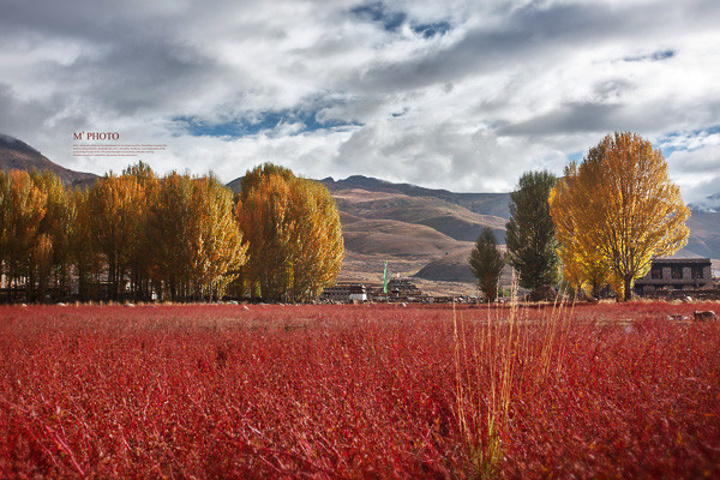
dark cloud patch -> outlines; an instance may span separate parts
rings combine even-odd
[[[46,65],[41,72],[60,80],[70,96],[77,96],[79,100],[120,115],[130,115],[157,108],[165,108],[182,102],[212,85],[214,75],[220,73],[221,67],[188,47],[168,43],[162,40],[143,37],[127,37],[124,41],[118,42],[98,56],[83,56],[68,66]]]
[[[547,114],[536,117],[524,122],[506,125],[498,129],[498,134],[511,136],[522,135],[542,136],[544,135],[601,132],[613,131],[617,128],[619,115],[622,109],[620,105],[585,103],[563,105],[558,109]]]
[[[636,84],[629,80],[621,78],[615,78],[596,82],[593,88],[594,97],[601,103],[610,103],[610,102],[622,100],[626,94],[636,90],[637,86]]]
[[[125,37],[144,36],[151,31],[156,37],[162,32],[170,33],[176,26],[172,14],[164,13],[163,9],[147,9],[143,3],[138,1],[118,2],[100,2],[93,0],[78,0],[71,2],[10,0],[10,6],[5,2],[0,20],[0,31],[12,36],[37,35],[48,38],[63,39],[80,39],[98,45],[107,45]]]
[[[9,85],[0,83],[0,127],[0,132],[21,138],[30,140],[44,128],[52,116],[63,110],[66,104],[60,96],[54,96],[48,100],[41,101],[19,98]]]

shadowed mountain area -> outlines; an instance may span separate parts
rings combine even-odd
[[[77,172],[70,170],[52,162],[38,151],[29,145],[15,138],[6,135],[0,134],[0,169],[6,171],[14,169],[30,171],[34,169],[40,171],[48,170],[52,172],[66,185],[86,184],[91,183],[98,177],[94,174]]]
[[[692,209],[692,215],[686,224],[690,230],[690,234],[688,242],[684,250],[690,251],[698,256],[720,259],[720,211],[707,211]]]

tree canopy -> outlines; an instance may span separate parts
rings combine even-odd
[[[558,263],[557,244],[553,222],[549,212],[548,197],[556,179],[554,175],[546,171],[528,172],[519,178],[518,188],[510,194],[510,220],[506,225],[507,262],[519,272],[519,285],[524,288],[532,289],[556,283],[558,279]]]
[[[148,166],[141,162],[126,169],[122,175],[106,174],[87,189],[67,189],[54,174],[14,170],[8,173],[0,172],[0,273],[5,274],[15,300],[20,289],[24,289],[23,299],[42,302],[50,288],[56,298],[68,298],[73,277],[77,279],[79,300],[121,299],[149,300],[153,292],[174,300],[205,300],[221,298],[229,285],[239,274],[247,250],[234,217],[233,193],[211,176],[195,177],[175,173],[158,179]]]
[[[252,294],[270,300],[283,300],[306,301],[317,297],[325,287],[334,282],[340,270],[343,254],[343,243],[339,215],[333,199],[325,187],[316,182],[296,177],[290,170],[269,164],[265,164],[247,173],[241,184],[241,191],[236,208],[236,217],[243,235],[249,242],[249,260],[242,270],[243,288],[249,289]]]
[[[498,284],[502,269],[505,263],[504,256],[498,247],[495,235],[490,227],[484,227],[476,242],[475,246],[471,252],[468,262],[471,271],[477,280],[479,289],[483,294],[488,302],[492,302],[497,298],[498,292]]]
[[[558,181],[550,196],[551,212],[557,231],[566,276],[574,283],[595,283],[601,278],[607,278],[619,296],[627,300],[631,298],[631,290],[634,280],[646,274],[654,257],[672,255],[686,243],[689,231],[685,224],[691,213],[683,202],[678,187],[668,179],[667,164],[660,150],[653,150],[650,142],[629,131],[606,136],[596,147],[592,147],[579,166],[573,163],[566,168],[564,177]]]
[[[146,232],[154,268],[152,274],[156,285],[173,300],[206,300],[222,298],[228,286],[237,276],[246,259],[247,244],[242,243],[243,239],[233,215],[232,193],[212,177],[194,177],[173,173],[162,179],[158,187],[156,201],[151,204],[148,214]]]

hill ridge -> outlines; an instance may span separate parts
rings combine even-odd
[[[66,185],[80,185],[92,183],[98,176],[94,174],[74,171],[57,164],[46,157],[38,150],[26,143],[14,137],[0,133],[0,169],[6,171],[16,169],[30,171],[34,169],[40,171],[51,171]]]

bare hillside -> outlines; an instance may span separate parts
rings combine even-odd
[[[49,170],[59,177],[62,182],[67,185],[80,184],[87,182],[92,182],[97,176],[93,174],[73,171],[54,163],[40,153],[40,152],[29,145],[15,138],[6,135],[0,134],[0,169],[7,171],[14,169],[30,171],[34,169],[40,171]]]

